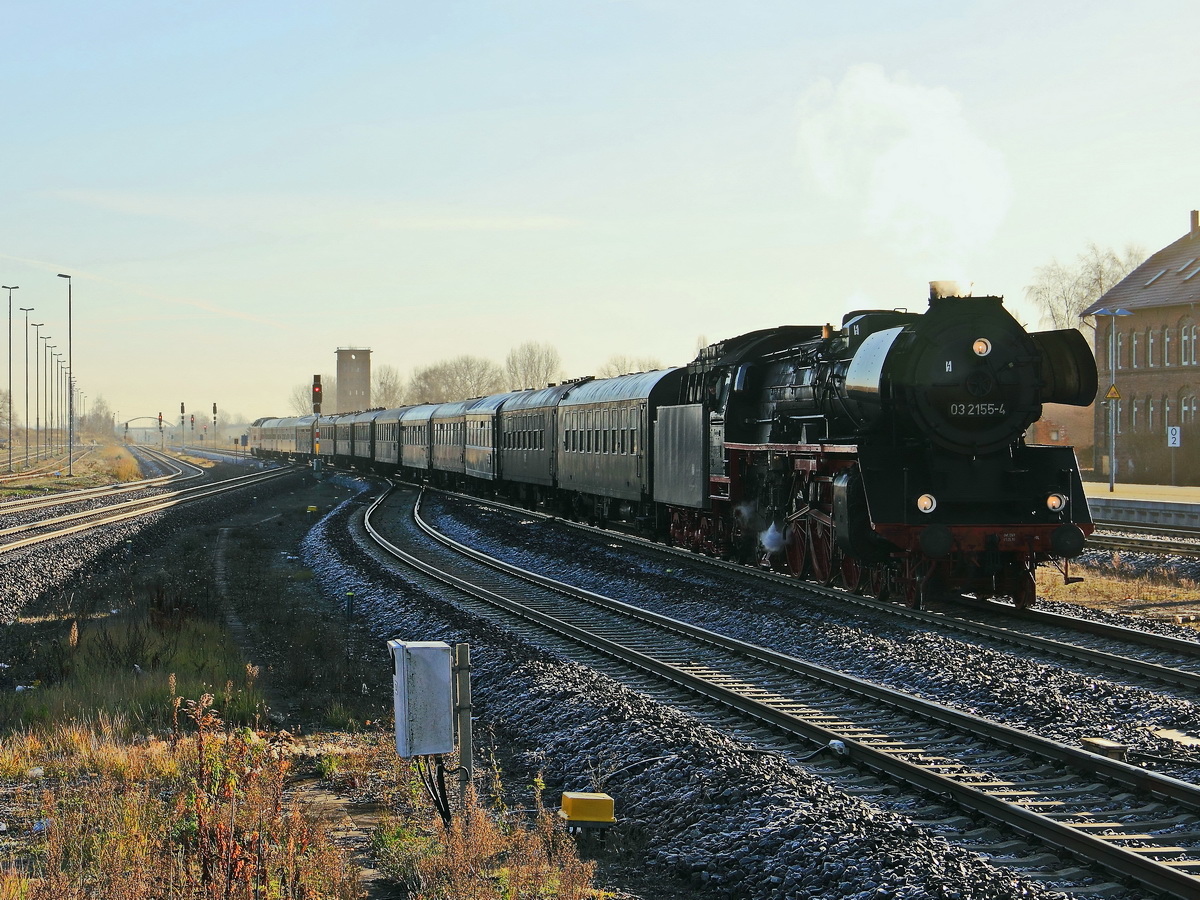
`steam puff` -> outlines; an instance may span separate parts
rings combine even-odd
[[[990,241],[1006,214],[1013,190],[1003,156],[971,132],[957,97],[946,88],[931,88],[911,83],[901,75],[891,80],[877,64],[852,67],[836,88],[828,79],[817,83],[801,99],[799,140],[801,161],[822,193],[850,205],[860,216],[866,235],[886,241],[898,254],[920,254],[950,267],[961,264],[966,253]]]

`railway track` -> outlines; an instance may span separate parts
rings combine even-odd
[[[1195,540],[1186,540],[1172,539],[1164,535],[1163,537],[1137,536],[1126,534],[1111,534],[1098,531],[1088,538],[1086,544],[1087,548],[1145,553],[1200,557],[1200,543]],[[1139,525],[1136,530],[1142,531]]]
[[[249,487],[293,474],[291,468],[280,468],[255,473],[221,481],[111,504],[97,509],[89,509],[7,527],[0,530],[0,554],[124,521],[184,504],[206,499],[231,491]]]
[[[414,509],[414,521],[431,543],[406,551],[394,546],[371,522],[382,496],[364,517],[371,536],[398,559],[501,614],[555,634],[760,724],[840,752],[851,760],[999,822],[1156,891],[1181,898],[1200,894],[1200,793],[1199,787],[888,689],[601,596],[492,560],[437,533]]]
[[[844,610],[860,610],[865,614],[903,620],[921,628],[1019,649],[1033,658],[1053,657],[1113,673],[1138,684],[1147,679],[1166,686],[1193,692],[1200,691],[1200,640],[1182,638],[1101,621],[1066,616],[1035,609],[1021,610],[1008,604],[968,600],[942,604],[939,608],[919,610],[780,574],[702,555],[642,538],[474,497],[450,494],[473,503],[480,503],[524,517],[541,519],[652,555],[716,569],[737,579],[770,586],[772,592],[795,596],[798,601],[811,602],[814,595],[827,598]]]
[[[173,471],[166,475],[129,482],[84,489],[66,491],[35,497],[31,497],[0,503],[0,517],[14,513],[67,505],[73,503],[101,499],[164,485],[173,482],[202,477],[205,473],[203,469],[189,463],[178,461],[157,451],[147,450],[148,454]]]

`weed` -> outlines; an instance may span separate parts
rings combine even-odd
[[[162,897],[203,898],[309,897],[318,900],[358,897],[358,874],[316,821],[295,804],[284,804],[283,789],[291,761],[249,728],[226,730],[208,694],[184,704],[195,733],[176,742],[118,743],[124,723],[112,720],[57,730],[51,736],[26,733],[16,754],[7,741],[0,765],[6,771],[37,758],[44,762],[45,784],[30,813],[41,825],[38,846],[12,866],[0,871],[0,898],[81,898],[101,896],[137,900]]]

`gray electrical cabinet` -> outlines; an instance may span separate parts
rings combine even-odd
[[[443,642],[410,642],[391,640],[387,643],[394,663],[394,703],[397,753],[403,758],[450,753],[454,750],[454,709],[451,647]]]

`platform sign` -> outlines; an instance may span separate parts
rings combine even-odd
[[[1167,446],[1170,448],[1177,448],[1181,446],[1181,426],[1167,426]]]

